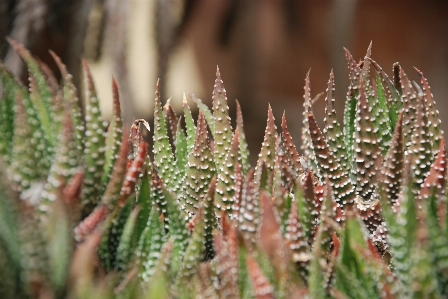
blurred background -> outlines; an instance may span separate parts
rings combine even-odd
[[[367,1],[355,0],[321,1],[267,0],[33,0],[0,0],[0,54],[5,64],[26,82],[27,76],[22,63],[3,38],[9,36],[23,44],[42,61],[50,66],[56,76],[60,76],[47,50],[54,50],[67,65],[81,91],[80,58],[85,58],[91,66],[106,120],[110,118],[112,108],[111,83],[112,75],[118,80],[125,120],[129,125],[135,118],[144,118],[151,122],[156,79],[161,77],[163,101],[169,98],[177,111],[181,113],[183,92],[190,91],[210,105],[217,64],[225,84],[232,118],[235,110],[235,99],[240,100],[246,125],[245,129],[253,160],[257,154],[264,135],[268,103],[272,105],[277,126],[280,126],[281,116],[285,110],[291,134],[299,147],[303,102],[303,86],[306,73],[311,67],[311,91],[313,96],[325,91],[329,73],[332,68],[335,74],[338,117],[341,119],[348,86],[348,75],[343,48],[348,48],[356,60],[363,58],[370,41],[374,41],[372,56],[392,77],[392,63],[399,61],[411,80],[419,80],[412,66],[418,67],[428,79],[443,121],[448,107],[448,1]],[[315,114],[322,125],[324,96],[314,106]],[[448,131],[448,120],[442,123],[444,131]],[[190,102],[191,109],[196,109],[195,103]]]

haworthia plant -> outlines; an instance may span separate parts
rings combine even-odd
[[[324,128],[320,130],[313,112],[309,72],[305,77],[302,156],[297,150],[284,114],[278,131],[273,115],[276,108],[269,106],[265,135],[256,166],[251,167],[240,104],[236,103],[236,127],[232,128],[225,88],[218,69],[211,101],[197,99],[192,93],[184,94],[183,115],[177,115],[169,101],[163,106],[157,83],[154,113],[153,140],[146,140],[140,130],[141,123],[151,130],[145,120],[137,119],[128,132],[123,132],[118,85],[113,81],[113,117],[106,131],[91,74],[85,61],[86,115],[82,117],[76,88],[61,59],[51,53],[64,78],[60,87],[47,67],[36,61],[22,45],[9,41],[25,61],[30,73],[29,92],[4,66],[0,65],[0,274],[0,298],[306,298],[444,298],[448,296],[448,260],[447,155],[438,112],[426,78],[417,69],[418,85],[396,62],[392,80],[371,56],[372,44],[359,64],[346,49],[350,83],[342,124],[336,116],[334,73],[330,72],[326,98]],[[187,94],[199,107],[199,117],[194,119],[187,102]]]

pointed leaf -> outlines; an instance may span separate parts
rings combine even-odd
[[[309,72],[308,72],[305,79],[304,96],[304,106],[302,126],[302,151],[304,154],[305,160],[307,165],[302,165],[305,171],[309,168],[320,178],[320,173],[317,164],[316,152],[313,143],[311,139],[311,134],[309,125],[308,114],[312,112],[312,106],[310,89],[310,85]]]
[[[427,112],[429,128],[430,135],[433,146],[433,155],[435,155],[438,151],[440,143],[440,139],[443,137],[443,132],[440,127],[441,122],[439,118],[439,113],[435,106],[435,102],[431,93],[430,88],[426,79],[421,71],[415,68],[420,78],[425,100],[425,104],[424,106]]]
[[[274,122],[274,118],[271,107],[269,104],[268,109],[268,116],[264,139],[255,170],[254,179],[255,184],[260,185],[262,178],[262,165],[265,164],[267,173],[266,174],[268,178],[274,169],[276,150],[276,127]]]
[[[116,262],[115,266],[116,270],[121,271],[126,271],[130,269],[130,263],[132,255],[136,245],[137,245],[134,241],[133,235],[135,234],[134,230],[137,222],[137,218],[141,209],[138,207],[133,209],[124,225],[117,250]]]
[[[144,163],[146,159],[146,143],[141,141],[138,151],[137,155],[132,162],[129,168],[127,169],[124,181],[120,193],[119,206],[122,207],[130,195],[135,192],[135,187],[139,177],[142,172]]]
[[[178,118],[175,111],[170,102],[171,98],[169,98],[164,106],[164,111],[166,119],[167,117],[169,127],[173,140],[174,140],[176,135],[178,122]]]
[[[188,155],[193,150],[196,133],[196,127],[189,107],[187,102],[185,92],[184,94],[183,103],[183,107],[186,126],[187,139],[187,143],[188,145],[187,149]]]
[[[243,118],[241,108],[239,103],[236,99],[237,121],[236,119],[237,125],[237,129],[239,133],[239,141],[240,149],[241,165],[242,173],[247,174],[250,168],[249,157],[249,152],[247,143],[244,130]]]
[[[183,209],[185,209],[190,215],[195,214],[198,208],[198,203],[202,201],[206,193],[211,180],[215,172],[215,165],[213,159],[213,155],[209,147],[209,142],[205,119],[205,118],[201,111],[199,114],[194,147],[188,158],[188,163],[186,167],[185,185],[184,186],[185,197],[182,203],[184,205]]]
[[[349,174],[345,174],[329,149],[327,144],[317,124],[312,112],[308,114],[309,130],[311,134],[311,139],[313,143],[313,146],[316,150],[316,155],[321,172],[326,175],[329,179],[334,193],[335,199],[339,206],[343,210],[349,210],[352,208],[355,197],[355,189],[347,175]]]
[[[236,129],[232,142],[231,147],[228,152],[222,169],[218,173],[218,179],[216,188],[215,199],[215,206],[221,206],[228,214],[232,214],[233,200],[235,189],[235,165],[240,159],[238,154],[239,150],[239,133]]]
[[[219,176],[224,165],[226,156],[229,150],[230,150],[233,134],[227,101],[226,91],[223,84],[219,70],[217,67],[216,78],[212,97],[213,103],[214,129],[214,158],[218,174]]]
[[[412,170],[415,176],[414,179],[414,186],[413,188],[414,194],[418,194],[427,175],[429,174],[430,168],[434,158],[432,154],[432,146],[430,140],[427,115],[424,106],[423,98],[419,95],[416,111],[416,116],[413,122],[413,132],[410,138],[410,146],[407,152],[409,161],[409,157],[413,157],[411,163]]]
[[[356,111],[357,117],[355,121],[354,147],[355,151],[356,178],[357,182],[356,191],[362,201],[367,202],[371,200],[375,193],[377,166],[377,162],[380,157],[380,150],[378,144],[377,138],[375,134],[375,130],[372,123],[370,110],[367,102],[365,89],[361,80],[360,85],[359,95],[357,98],[357,107]]]
[[[202,99],[197,98],[194,94],[190,93],[188,93],[189,97],[195,102],[199,109],[204,115],[211,133],[213,133],[212,134],[214,138],[215,130],[215,120],[212,112],[208,107],[208,106],[204,104],[201,100]]]
[[[250,170],[248,174],[243,188],[241,205],[239,211],[239,228],[245,241],[247,242],[247,245],[251,250],[258,239],[259,228],[260,222],[260,205],[259,201],[258,194],[255,194],[256,188],[254,180],[254,171]]]
[[[182,118],[179,118],[179,120],[177,124],[176,134],[174,144],[175,147],[176,165],[179,171],[179,175],[182,177],[185,176],[185,168],[188,161],[187,142],[187,138],[185,133],[181,126],[181,122]]]
[[[85,170],[81,199],[82,197],[82,218],[86,217],[94,208],[100,200],[101,180],[101,176],[105,161],[105,140],[104,125],[99,104],[92,77],[87,63],[84,60],[83,64],[86,90],[86,124],[84,158]]]
[[[300,157],[295,146],[291,136],[288,129],[286,121],[285,113],[284,112],[282,119],[282,137],[283,147],[285,151],[285,158],[289,165],[288,165],[292,170],[298,174],[302,173],[303,171],[300,160]]]
[[[154,206],[151,210],[150,216],[148,220],[147,224],[142,234],[138,243],[137,251],[137,255],[141,268],[139,275],[140,279],[144,281],[144,282],[148,282],[153,274],[158,261],[161,255],[161,249],[164,243],[165,239],[165,233],[163,223],[160,218],[159,210]]]
[[[53,102],[53,96],[47,84],[46,79],[39,65],[28,50],[24,46],[9,38],[7,38],[8,41],[14,49],[25,62],[28,68],[30,75],[30,82],[34,87],[34,102],[38,116],[42,125],[42,127],[45,133],[45,138],[47,138],[50,148],[53,146],[59,130],[60,123],[56,123],[61,120],[56,117],[55,106]]]
[[[73,75],[69,74],[66,67],[61,60],[52,50],[49,51],[53,58],[60,71],[63,78],[63,84],[64,98],[66,102],[70,108],[70,112],[73,125],[75,133],[77,148],[80,153],[84,153],[84,136],[85,126],[80,107],[80,102],[77,95],[77,90],[75,86],[72,81]]]
[[[347,156],[345,143],[343,133],[342,135],[341,127],[337,119],[336,112],[334,105],[335,100],[334,95],[335,88],[333,70],[330,73],[330,78],[328,82],[326,101],[326,109],[325,107],[326,116],[324,119],[325,124],[324,133],[329,146],[338,162],[347,174],[349,171],[351,166]]]
[[[399,71],[401,86],[403,92],[402,96],[403,108],[403,134],[406,147],[409,147],[411,141],[410,140],[413,133],[414,125],[417,112],[417,96],[416,92],[412,86],[407,76],[401,67],[399,67]]]
[[[177,168],[178,167],[173,167],[175,164],[174,155],[169,140],[168,134],[160,100],[159,87],[159,80],[156,86],[154,116],[154,135],[153,140],[154,142],[153,149],[155,166],[156,164],[159,174],[169,192],[176,194],[182,189],[182,179]]]
[[[251,280],[252,286],[254,293],[256,299],[271,299],[275,298],[274,295],[274,289],[271,284],[268,278],[264,274],[260,267],[257,263],[252,257],[248,256],[246,260],[248,273]]]
[[[216,185],[216,177],[212,177],[214,178],[211,180],[209,188],[204,198],[202,203],[204,216],[204,235],[203,242],[205,259],[210,260],[214,258],[215,254],[213,247],[213,231],[216,229],[217,225],[215,210],[214,201]]]
[[[187,286],[190,281],[195,273],[196,267],[203,259],[204,248],[203,244],[204,232],[204,217],[202,209],[198,209],[198,215],[196,224],[188,245],[185,252],[185,256],[177,277],[177,282],[178,286]]]
[[[109,180],[110,180],[112,172],[112,168],[115,162],[118,157],[119,150],[121,145],[121,140],[123,133],[123,122],[121,116],[121,110],[119,97],[119,93],[117,84],[115,80],[112,81],[113,105],[113,116],[111,122],[109,126],[108,133],[106,139],[106,146],[105,159],[104,172],[102,177],[102,181],[104,188]]]

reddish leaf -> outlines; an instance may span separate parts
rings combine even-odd
[[[274,289],[270,283],[268,278],[264,274],[260,267],[257,263],[252,257],[248,256],[246,260],[248,272],[252,285],[254,291],[255,299],[274,299]]]

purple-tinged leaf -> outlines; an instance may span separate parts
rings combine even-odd
[[[440,141],[443,136],[443,130],[440,129],[441,122],[439,118],[439,113],[435,106],[435,102],[428,83],[426,78],[424,77],[422,72],[416,68],[415,68],[420,78],[425,100],[425,107],[428,118],[429,131],[433,150],[433,155],[436,156],[439,149]]]
[[[242,196],[241,205],[239,211],[239,228],[241,232],[243,238],[246,242],[246,244],[250,250],[254,248],[255,244],[258,239],[260,222],[260,204],[254,181],[254,170],[250,170],[247,176],[242,192]]]
[[[344,173],[337,161],[334,157],[329,148],[317,124],[312,112],[308,114],[309,130],[311,134],[311,139],[313,143],[313,146],[316,151],[316,157],[322,174],[328,176],[336,201],[341,209],[344,211],[352,209],[355,196],[355,189],[350,180],[347,173]]]

